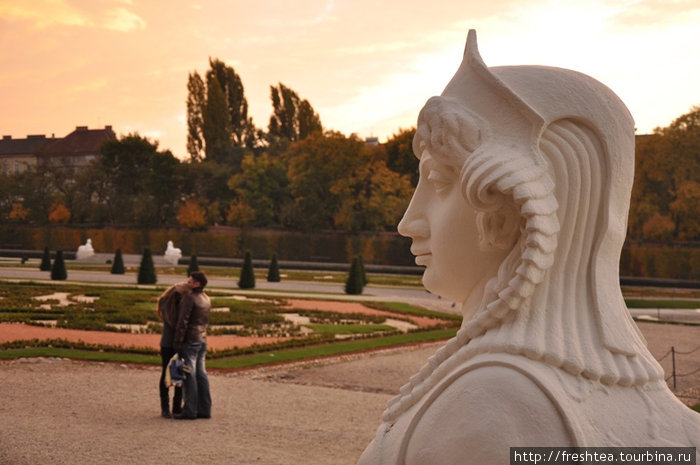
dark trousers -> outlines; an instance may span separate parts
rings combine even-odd
[[[170,411],[169,402],[169,390],[165,383],[165,378],[167,366],[171,358],[177,352],[171,347],[161,347],[160,351],[162,362],[162,370],[159,385],[160,398],[162,411]],[[176,386],[174,389],[173,406],[173,413],[177,413],[181,412],[182,406],[182,388]]]
[[[210,393],[210,388],[208,378],[205,367],[205,358],[207,347],[205,342],[184,344],[180,355],[184,355],[185,363],[192,370],[186,376],[183,386],[184,390],[185,403],[183,408],[182,415],[189,418],[202,417],[209,418],[211,414],[211,407],[212,403]]]

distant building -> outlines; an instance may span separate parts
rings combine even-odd
[[[3,136],[0,142],[0,172],[7,174],[20,173],[40,163],[47,163],[53,166],[61,166],[69,169],[74,173],[78,170],[89,165],[91,161],[100,155],[100,148],[105,141],[117,139],[111,126],[107,126],[103,129],[90,129],[86,126],[77,126],[75,130],[63,138],[48,138],[44,135],[29,135],[23,139],[15,139],[10,135]]]
[[[9,135],[4,135],[0,141],[0,171],[4,174],[14,174],[23,172],[36,165],[37,161],[36,157],[36,153],[50,143],[57,140],[54,138],[48,138],[44,135],[28,135],[27,138],[19,139],[14,139]]]
[[[100,149],[103,143],[107,141],[116,139],[116,135],[111,126],[107,126],[103,129],[90,129],[86,126],[77,126],[75,130],[62,139],[58,139],[51,143],[41,148],[36,154],[38,163],[47,163],[54,166],[60,166],[68,169],[74,173],[80,169],[86,167],[96,158],[100,156]]]
[[[366,137],[365,140],[365,145],[368,146],[375,146],[379,145],[379,141],[377,137]]]

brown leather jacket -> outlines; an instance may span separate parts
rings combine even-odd
[[[185,283],[181,283],[173,286],[167,290],[159,297],[157,305],[157,313],[159,317],[163,322],[163,329],[160,343],[161,347],[173,348],[174,333],[178,320],[180,304],[182,296],[191,292],[190,287]]]
[[[211,304],[208,296],[203,291],[186,294],[181,298],[178,321],[175,330],[173,347],[178,351],[182,345],[187,344],[206,341],[206,329],[209,319]]]

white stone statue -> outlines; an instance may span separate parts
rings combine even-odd
[[[700,416],[682,404],[667,387],[661,367],[646,348],[646,344],[627,309],[620,290],[618,263],[625,234],[634,167],[634,123],[626,107],[612,91],[591,77],[569,70],[536,66],[486,67],[478,52],[475,31],[469,31],[463,62],[441,96],[430,98],[420,113],[413,148],[420,161],[420,181],[398,230],[411,239],[416,263],[426,267],[422,281],[428,290],[462,304],[463,322],[459,331],[390,401],[376,435],[359,460],[359,465],[396,464],[508,464],[510,447],[543,446],[696,446],[700,452]]]
[[[173,242],[168,240],[166,250],[164,254],[164,260],[168,263],[176,266],[178,262],[182,255],[180,248],[175,248]]]
[[[91,239],[88,238],[85,244],[79,246],[76,255],[76,259],[81,260],[93,256],[95,253],[92,244]]]

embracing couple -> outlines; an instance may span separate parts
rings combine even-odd
[[[211,398],[208,378],[205,367],[205,357],[207,349],[206,332],[211,306],[209,298],[203,291],[208,281],[206,275],[199,270],[191,273],[187,281],[173,286],[164,292],[158,299],[157,312],[163,323],[161,342],[162,371],[159,385],[162,416],[166,418],[183,419],[211,418]],[[183,362],[183,371],[186,373],[182,387],[176,386],[174,392],[172,416],[169,401],[169,390],[166,381],[166,370],[171,359],[176,353]],[[184,406],[182,406],[183,391],[184,389]]]

